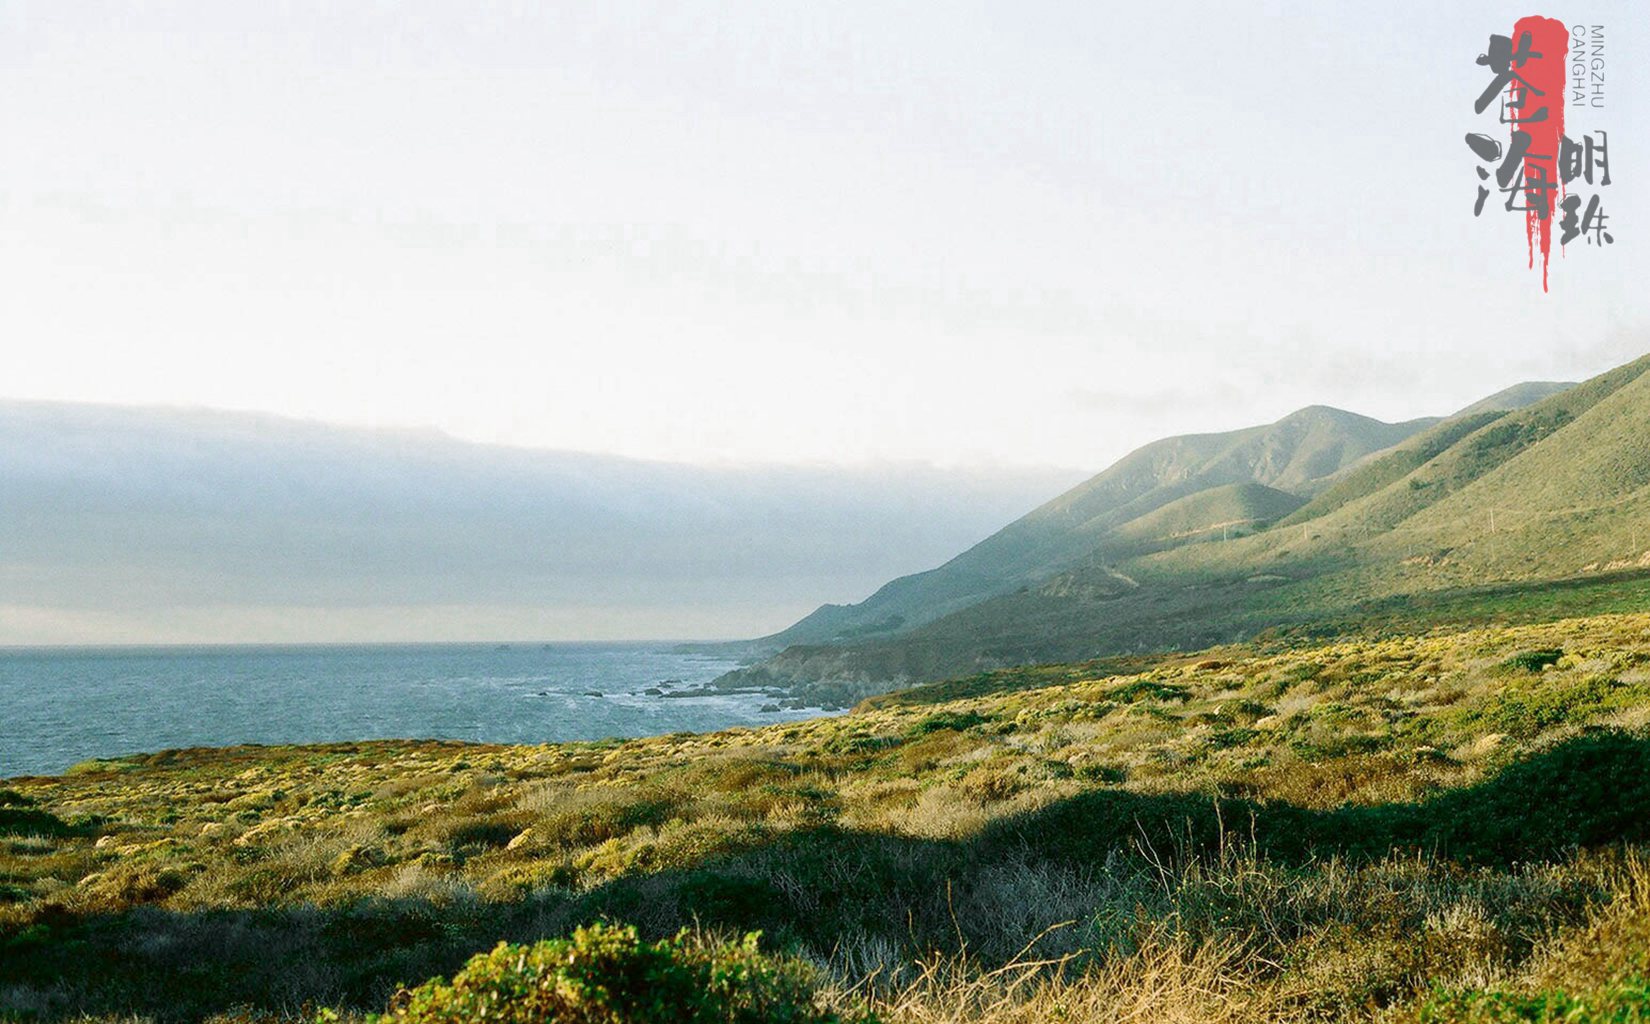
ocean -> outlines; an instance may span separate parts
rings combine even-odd
[[[0,651],[0,778],[28,774],[56,774],[81,761],[177,747],[328,742],[380,738],[438,738],[501,743],[535,743],[710,730],[806,717],[819,711],[772,711],[776,698],[754,693],[677,696],[737,666],[735,661],[666,644],[523,644],[148,648]]]

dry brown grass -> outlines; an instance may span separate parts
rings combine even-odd
[[[1256,981],[1238,943],[1211,941],[1196,945],[1170,938],[1149,940],[1128,957],[1117,957],[1083,970],[1072,969],[1075,954],[1053,959],[1036,959],[1029,950],[1002,967],[984,969],[965,958],[930,958],[918,963],[916,977],[887,991],[875,992],[866,1000],[878,1018],[891,1024],[1040,1024],[1063,1021],[1075,1024],[1217,1024],[1286,1020],[1295,1015],[1280,1001],[1275,985]]]

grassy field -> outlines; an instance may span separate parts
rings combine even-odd
[[[398,1020],[464,1020],[477,990],[569,992],[566,972],[584,964],[698,992],[738,979],[743,1008],[699,1017],[558,1016],[554,1019],[994,1021],[1107,1020],[1650,1021],[1650,615],[1626,615],[1327,641],[1285,637],[1202,652],[1011,670],[876,698],[843,717],[712,734],[524,748],[416,742],[178,751],[80,765],[62,777],[10,779],[0,791],[0,1013],[19,1018],[163,1019],[352,1016],[393,1007]],[[635,926],[585,932],[562,946],[506,950],[471,966],[454,984],[396,994],[503,942],[528,943],[603,921]],[[739,940],[760,930],[760,952]]]

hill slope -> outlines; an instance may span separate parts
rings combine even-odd
[[[1272,424],[1225,433],[1174,437],[1144,446],[1086,482],[1052,500],[934,570],[896,579],[856,606],[828,605],[766,641],[776,647],[796,643],[816,643],[900,634],[985,599],[1009,592],[1082,564],[1138,553],[1140,538],[1154,528],[1148,523],[1123,530],[1129,524],[1190,496],[1236,485],[1259,485],[1273,491],[1265,519],[1291,511],[1276,495],[1309,496],[1340,472],[1430,426],[1432,419],[1390,424],[1328,407],[1309,407]],[[1217,518],[1184,524],[1186,539],[1223,521]],[[1261,518],[1235,506],[1229,519]]]
[[[1642,572],[1650,569],[1650,518],[1650,356],[1521,408],[1502,408],[1550,389],[1543,386],[1515,389],[1409,434],[1396,445],[1321,479],[1317,495],[1260,532],[1140,551],[1096,544],[1095,557],[877,642],[792,647],[738,678],[795,686],[820,684],[841,696],[1014,664],[1227,642],[1266,630],[1398,615],[1418,626],[1440,618],[1548,617],[1575,609],[1643,607]]]

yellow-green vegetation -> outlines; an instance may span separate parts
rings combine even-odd
[[[344,1017],[391,1008],[407,1020],[455,1020],[452,1001],[496,974],[522,993],[566,989],[543,973],[581,949],[681,978],[743,966],[702,1019],[737,1020],[740,1006],[907,1021],[1392,1019],[1397,1021],[1643,1020],[1650,949],[1650,615],[1627,614],[1508,628],[1219,648],[1198,654],[1022,669],[888,695],[835,719],[619,742],[507,747],[421,742],[177,751],[83,764],[62,777],[10,779],[0,797],[0,1008],[18,1017],[300,1015],[328,1005]],[[395,995],[498,945],[554,939],[601,920],[636,927],[489,955],[449,982]],[[735,940],[760,930],[762,953]]]

